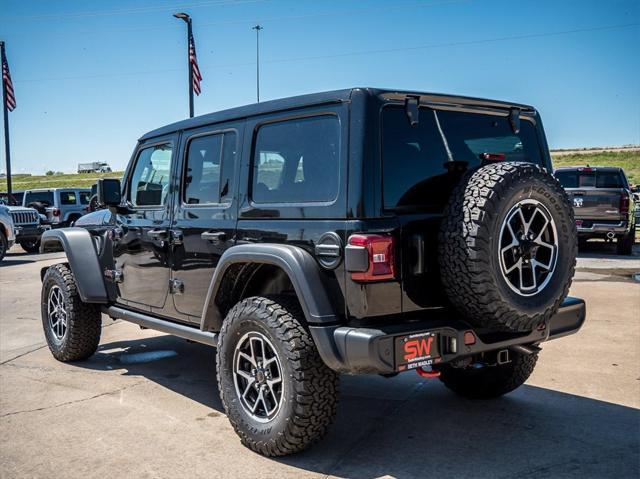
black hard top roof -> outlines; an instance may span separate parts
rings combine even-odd
[[[504,108],[518,108],[525,111],[534,113],[535,109],[528,105],[516,103],[469,97],[444,94],[372,88],[349,88],[290,97],[252,104],[211,113],[176,122],[151,131],[143,135],[139,140],[144,140],[178,131],[236,119],[244,118],[274,112],[322,104],[345,102],[350,100],[352,95],[356,91],[360,91],[371,96],[377,96],[386,101],[403,100],[408,94],[421,96],[421,101],[426,102]]]

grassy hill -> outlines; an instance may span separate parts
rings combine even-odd
[[[579,165],[583,166],[588,164],[592,166],[618,166],[624,168],[631,184],[640,184],[640,151],[617,151],[615,152],[596,152],[552,155],[554,167]],[[13,180],[13,190],[21,190],[34,188],[61,187],[90,187],[99,177],[109,177],[113,178],[122,177],[123,172],[114,172],[110,173],[69,174],[49,176],[34,176],[14,175]],[[6,179],[0,179],[0,191],[6,191]]]
[[[12,184],[13,190],[21,190],[39,188],[74,187],[90,187],[97,179],[102,177],[113,178],[121,178],[124,172],[112,172],[110,173],[94,173],[74,174],[31,176],[18,175],[12,176]],[[7,191],[6,178],[0,179],[0,191]]]

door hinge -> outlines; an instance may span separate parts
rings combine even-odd
[[[184,283],[182,280],[178,279],[173,279],[169,280],[169,285],[170,293],[176,295],[180,295],[184,293]]]
[[[115,270],[106,269],[105,267],[104,274],[103,272],[105,279],[106,279],[111,282],[116,283],[122,283],[123,279],[123,273],[120,271],[113,269]]]

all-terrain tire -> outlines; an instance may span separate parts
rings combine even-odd
[[[42,242],[38,239],[39,240],[29,241],[23,241],[19,242],[20,246],[28,253],[38,253],[40,248],[40,243]]]
[[[618,238],[616,246],[618,256],[619,255],[632,255],[633,251],[633,246],[635,243],[635,224],[632,224],[629,232],[626,234]]]
[[[444,213],[439,236],[439,260],[443,286],[452,305],[474,325],[495,330],[519,332],[531,331],[538,325],[547,321],[556,312],[568,293],[574,272],[577,249],[577,236],[572,207],[563,188],[555,178],[537,165],[529,163],[506,162],[490,164],[468,173],[453,192]],[[553,220],[547,223],[554,226],[557,246],[552,270],[538,283],[539,291],[529,294],[515,288],[506,276],[503,261],[510,254],[508,250],[500,257],[506,231],[506,218],[515,218],[512,230],[516,229],[519,218],[514,212],[519,208],[525,211],[530,205],[539,225],[544,225],[545,214]],[[528,239],[528,243],[514,246],[514,251],[518,248],[527,249],[529,255],[541,248]],[[525,270],[530,277],[533,266],[529,256]],[[536,265],[533,275],[542,270]]]
[[[487,366],[477,369],[472,367],[456,368],[446,364],[440,367],[440,379],[447,388],[464,397],[472,399],[489,399],[501,396],[514,390],[526,382],[533,371],[538,358],[538,353],[526,354],[510,351],[510,362],[501,365]]]
[[[222,402],[231,424],[245,446],[265,456],[280,456],[298,452],[318,441],[327,431],[336,413],[339,391],[339,376],[322,362],[309,332],[303,324],[304,317],[296,297],[282,296],[246,298],[234,306],[225,318],[221,331],[216,355],[218,385]],[[233,362],[237,346],[241,345],[242,337],[256,332],[264,336],[273,345],[282,370],[283,388],[281,405],[272,419],[260,421],[250,415],[241,401],[234,382]]]
[[[43,279],[41,302],[41,312],[43,327],[47,343],[52,354],[59,361],[66,362],[86,359],[96,351],[99,344],[101,333],[101,314],[99,305],[81,302],[74,276],[67,264],[56,264],[47,269]],[[62,296],[62,301],[66,314],[66,327],[63,335],[61,329],[53,330],[49,313],[49,302],[51,291],[55,288]],[[60,333],[58,338],[55,333]]]
[[[0,260],[1,262],[4,258],[7,252],[8,248],[8,241],[6,236],[4,232],[0,228]]]

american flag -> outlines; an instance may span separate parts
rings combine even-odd
[[[193,82],[193,89],[196,95],[200,95],[201,91],[200,82],[202,81],[202,77],[198,65],[193,35],[191,35],[189,39],[189,61],[192,67],[193,75],[192,84]]]
[[[8,63],[5,54],[2,57],[2,75],[3,83],[5,94],[5,102],[6,106],[9,111],[13,111],[16,107],[15,93],[13,87]]]

